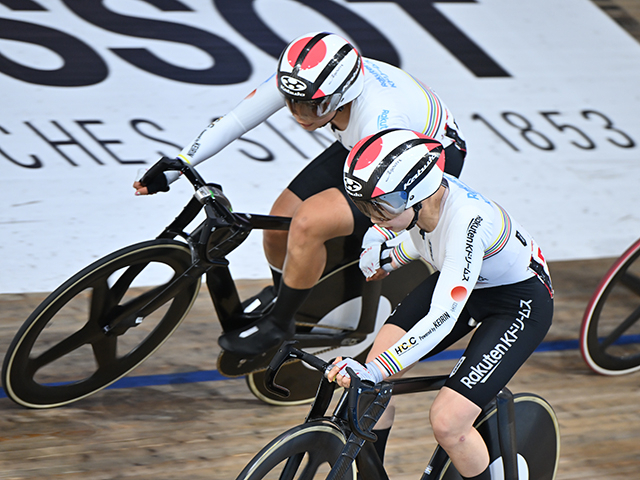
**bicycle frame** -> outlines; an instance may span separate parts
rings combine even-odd
[[[344,391],[331,416],[326,415],[336,384],[328,381],[323,375],[315,400],[306,418],[305,423],[321,420],[329,421],[342,430],[348,440],[339,459],[332,468],[327,480],[340,480],[352,462],[356,461],[361,478],[388,480],[386,472],[371,442],[375,442],[376,437],[372,430],[393,395],[399,395],[439,390],[446,382],[448,375],[428,376],[409,378],[382,382],[374,386],[362,382],[348,366],[347,371],[351,377],[351,386]],[[499,443],[503,461],[505,480],[518,480],[518,474],[514,399],[513,394],[505,387],[496,396],[497,419]],[[294,347],[296,342],[285,342],[273,358],[267,370],[266,385],[273,393],[284,396],[288,395],[287,389],[275,383],[275,378],[281,366],[291,359],[300,359],[322,372],[327,372],[332,366],[331,362],[325,362],[315,356]],[[430,480],[430,472],[440,472],[449,460],[443,449],[439,448],[434,453],[420,480]],[[357,413],[362,396],[374,396],[362,414]]]
[[[142,312],[152,311],[170,295],[206,274],[206,284],[223,331],[227,332],[239,328],[238,320],[242,313],[240,298],[228,267],[229,263],[225,257],[242,243],[253,229],[288,230],[292,219],[285,217],[240,213],[233,212],[219,185],[205,182],[194,168],[177,160],[165,158],[149,170],[146,175],[156,174],[160,171],[176,170],[182,172],[195,188],[196,193],[180,213],[163,231],[157,238],[172,239],[179,236],[186,240],[192,252],[193,265],[179,277],[175,279],[146,304]],[[377,309],[377,299],[380,295],[381,287],[380,282],[367,283],[362,281],[364,286],[361,318],[355,331],[336,331],[332,333],[297,333],[296,338],[306,347],[325,347],[329,338],[331,345],[345,345],[358,343],[375,330],[375,316],[371,309]],[[207,218],[190,234],[183,231],[196,217],[203,208]],[[331,273],[357,263],[358,255],[353,259],[342,260]],[[120,319],[116,319],[106,329],[114,329]],[[359,254],[359,244],[354,251]],[[341,244],[335,249],[342,251]]]

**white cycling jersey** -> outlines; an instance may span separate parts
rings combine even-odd
[[[380,61],[363,58],[364,72],[364,91],[352,102],[348,126],[342,131],[331,128],[332,133],[347,149],[351,149],[360,139],[387,128],[405,128],[420,132],[438,140],[446,147],[457,140],[460,148],[465,150],[463,136],[451,112],[432,90],[402,70]],[[234,140],[263,122],[285,105],[284,96],[278,91],[275,74],[262,84],[226,115],[213,122],[179,153],[179,158],[188,163],[196,165],[216,154]],[[170,183],[177,178],[177,174],[166,173]]]
[[[436,228],[430,232],[421,231],[417,226],[409,231],[410,238],[397,247],[394,256],[399,251],[408,258],[423,258],[440,272],[430,306],[425,306],[426,315],[394,345],[374,360],[388,376],[416,362],[440,343],[451,331],[472,290],[518,283],[536,275],[551,290],[550,276],[542,252],[530,234],[502,208],[454,177],[444,174],[449,191],[444,199]]]

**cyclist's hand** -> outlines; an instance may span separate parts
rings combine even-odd
[[[385,277],[387,272],[394,270],[390,264],[391,260],[390,255],[392,248],[387,245],[386,241],[395,238],[398,234],[385,228],[375,225],[369,228],[363,237],[362,244],[363,251],[361,253],[359,265],[361,270],[368,281],[374,280],[378,280]]]
[[[133,188],[136,190],[135,195],[150,195],[159,192],[165,192],[169,191],[169,187],[167,179],[164,173],[162,172],[151,178],[146,178],[144,184],[140,180],[146,171],[142,170],[138,170],[138,180],[134,181]]]
[[[346,367],[350,367],[358,376],[362,381],[369,381],[375,384],[383,380],[383,376],[379,369],[372,363],[364,365],[351,358],[347,358],[337,357],[334,363],[334,367],[332,368],[327,376],[328,380],[334,381],[340,386],[347,388],[349,387],[351,379],[349,375],[346,371]]]
[[[148,195],[149,193],[147,187],[144,185],[139,181],[135,181],[133,184],[133,188],[136,190],[135,195]]]
[[[364,248],[360,256],[359,266],[368,281],[371,280],[377,280],[383,278],[387,275],[386,271],[382,269],[382,265],[389,263],[389,256],[391,249],[384,243],[379,243],[371,244],[362,248]]]

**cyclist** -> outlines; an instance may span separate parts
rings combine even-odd
[[[422,258],[435,268],[436,272],[410,293],[393,312],[379,332],[364,366],[352,359],[338,359],[328,377],[346,388],[351,381],[344,368],[351,367],[360,378],[376,383],[405,369],[421,359],[451,344],[469,332],[472,317],[479,324],[465,351],[430,408],[430,419],[436,439],[449,455],[458,472],[465,478],[489,479],[489,457],[486,445],[472,425],[482,409],[500,391],[540,343],[551,325],[553,310],[553,291],[549,272],[541,251],[532,237],[504,209],[452,176],[442,172],[447,153],[441,143],[420,133],[402,129],[388,129],[364,138],[352,149],[344,166],[345,187],[355,205],[376,223],[365,237],[366,249],[361,259],[361,267],[368,279],[378,279],[413,259]],[[393,419],[393,408],[386,410],[377,427],[384,445]],[[385,241],[406,229],[410,237],[399,245],[388,247]],[[380,456],[385,446],[377,443],[376,447]]]
[[[204,161],[286,105],[297,122],[309,132],[327,125],[337,140],[308,165],[289,185],[276,200],[270,212],[274,215],[293,217],[289,232],[265,231],[263,241],[266,257],[272,271],[277,297],[269,313],[249,325],[221,336],[218,343],[224,350],[247,356],[260,354],[293,335],[295,329],[293,317],[321,276],[326,262],[325,241],[342,236],[357,235],[359,240],[372,223],[348,202],[342,182],[342,167],[350,149],[363,137],[388,127],[402,127],[422,132],[441,141],[447,150],[447,171],[456,176],[460,173],[466,152],[465,142],[451,112],[433,91],[405,72],[383,62],[361,57],[355,47],[338,35],[324,32],[304,35],[291,42],[281,54],[275,75],[269,78],[226,115],[213,122],[191,143],[183,149],[178,158],[193,165]],[[167,185],[178,177],[169,173],[156,177],[148,186],[135,181],[136,194],[146,194],[169,190]],[[259,295],[266,305],[265,295]]]

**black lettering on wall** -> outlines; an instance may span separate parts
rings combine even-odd
[[[361,54],[398,66],[400,62],[398,53],[386,37],[367,21],[350,10],[332,1],[299,0],[299,2],[315,10],[329,19],[336,24],[349,35],[361,50]],[[275,58],[279,58],[287,43],[272,31],[257,14],[252,0],[214,0],[216,8],[229,24],[248,40],[266,53]]]
[[[123,143],[119,140],[112,139],[108,140],[98,138],[98,136],[87,127],[90,125],[102,125],[104,122],[97,120],[77,120],[75,123],[79,125],[82,130],[95,141],[114,159],[121,164],[145,164],[145,160],[125,160],[120,158],[110,149],[106,146],[115,144],[119,145]]]
[[[0,155],[1,155],[11,162],[21,167],[28,168],[40,168],[43,166],[41,161],[35,156],[31,155],[33,162],[29,164],[26,164],[19,161],[12,157],[8,154],[0,147]],[[11,133],[5,129],[0,125],[0,131],[7,136]]]
[[[508,73],[489,56],[484,50],[474,43],[471,39],[436,8],[433,4],[442,3],[476,3],[476,0],[346,0],[351,3],[370,2],[387,2],[391,1],[401,7],[410,15],[477,77],[511,77]]]
[[[133,119],[130,123],[131,127],[139,134],[145,138],[164,144],[174,147],[178,152],[182,148],[178,145],[170,142],[166,140],[155,137],[145,132],[141,128],[141,126],[146,125],[150,125],[159,131],[165,131],[162,127],[153,122],[149,120],[143,119]],[[158,155],[162,157],[163,156],[172,157],[176,154],[171,154],[169,155],[161,151],[157,151]]]
[[[56,53],[62,58],[64,63],[60,68],[53,70],[44,70],[33,68],[17,63],[0,53],[0,72],[22,81],[38,85],[72,87],[93,85],[101,82],[107,77],[108,68],[99,55],[94,52],[90,47],[75,37],[51,28],[15,20],[0,19],[0,38],[42,46]]]
[[[79,165],[71,159],[60,147],[63,146],[77,146],[96,162],[100,165],[105,165],[83,145],[78,141],[56,121],[52,119],[51,123],[55,126],[66,136],[66,140],[53,140],[48,138],[44,133],[29,122],[24,123],[43,140],[53,148],[74,167]]]
[[[247,58],[233,45],[217,35],[185,25],[120,15],[106,8],[100,0],[62,0],[78,16],[99,27],[112,32],[133,37],[175,42],[195,47],[205,52],[214,59],[214,64],[206,69],[189,69],[170,64],[144,48],[111,48],[110,50],[124,60],[145,71],[165,78],[186,83],[206,85],[224,85],[241,83],[248,79],[252,70]],[[184,5],[176,1],[142,0],[164,11],[171,11]]]
[[[11,10],[16,11],[45,11],[47,10],[34,1],[30,0],[0,0],[0,4],[4,5]]]

